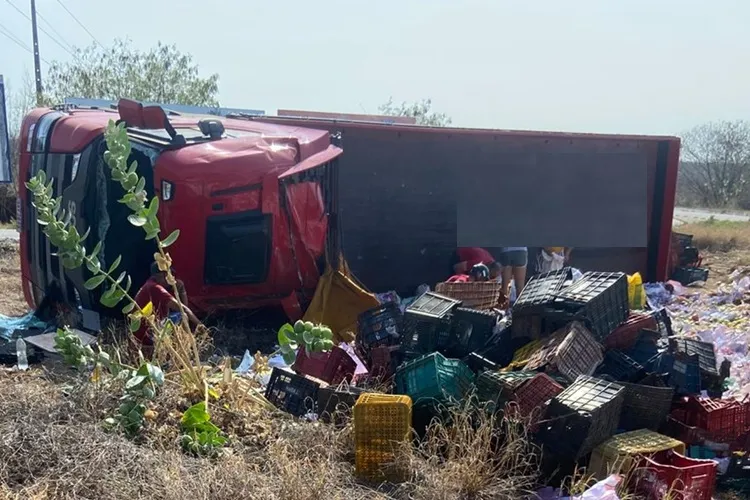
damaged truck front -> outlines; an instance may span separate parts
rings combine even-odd
[[[189,291],[191,306],[200,311],[250,308],[281,304],[290,316],[299,316],[302,303],[311,298],[323,267],[326,251],[336,255],[329,221],[334,212],[337,159],[342,152],[326,132],[245,121],[176,115],[168,117],[162,108],[121,100],[117,109],[35,109],[25,117],[22,127],[19,179],[18,221],[21,232],[21,258],[24,294],[30,307],[38,307],[47,296],[78,306],[92,317],[105,312],[97,293],[86,290],[82,284],[89,278],[87,269],[65,270],[55,255],[55,250],[40,230],[25,182],[42,170],[53,183],[54,192],[75,215],[75,223],[81,234],[90,226],[89,248],[102,241],[104,265],[122,255],[122,267],[132,275],[134,288],[146,281],[155,249],[152,242],[143,239],[142,232],[127,222],[128,208],[120,202],[124,191],[112,181],[103,157],[105,146],[103,132],[109,120],[125,121],[133,150],[130,161],[136,161],[138,174],[146,178],[146,193],[159,198],[159,217],[164,235],[178,228],[182,235],[170,250],[174,268]]]

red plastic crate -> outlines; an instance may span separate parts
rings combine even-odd
[[[391,378],[395,372],[395,359],[401,346],[380,346],[372,349],[370,353],[371,362],[369,371],[371,376],[386,379]]]
[[[669,415],[661,431],[664,434],[679,440],[686,444],[687,446],[694,445],[702,445],[705,439],[705,431],[694,426],[690,426],[679,420]]]
[[[517,406],[517,412],[522,417],[529,417],[535,409],[541,407],[563,391],[564,389],[560,384],[544,373],[540,373],[525,382],[515,391],[515,399]]]
[[[712,460],[702,460],[685,457],[675,452],[670,451],[651,458],[643,457],[637,469],[638,479],[636,487],[641,494],[645,495],[648,500],[661,500],[668,497],[674,500],[711,500],[716,480],[717,468],[717,463]]]
[[[619,326],[608,336],[604,339],[603,344],[606,349],[616,349],[626,351],[632,348],[635,344],[642,329],[657,330],[657,322],[653,315],[635,312],[631,312],[627,320]]]
[[[300,347],[298,350],[295,362],[292,367],[295,372],[313,377],[322,380],[328,360],[331,354],[330,352],[312,353],[307,353],[304,347]]]
[[[685,423],[696,427],[706,432],[707,436],[713,441],[722,442],[731,442],[744,434],[747,429],[747,405],[734,400],[708,399],[691,398],[689,405],[688,417]]]
[[[331,351],[323,370],[322,379],[332,385],[336,385],[344,381],[351,383],[357,367],[356,361],[343,349],[335,345]]]

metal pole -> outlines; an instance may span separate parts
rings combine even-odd
[[[33,49],[35,72],[37,106],[42,106],[42,84],[40,62],[40,58],[37,27],[37,20],[35,4],[35,0],[30,0],[31,6],[32,33],[33,35]]]

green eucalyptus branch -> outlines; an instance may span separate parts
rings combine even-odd
[[[47,181],[43,170],[25,184],[33,197],[32,205],[37,209],[37,220],[51,244],[57,248],[56,254],[66,269],[75,269],[85,264],[93,276],[83,284],[86,289],[93,290],[104,284],[109,285],[99,299],[104,306],[112,308],[125,298],[129,302],[123,308],[123,314],[131,314],[137,305],[129,293],[132,283],[130,276],[124,270],[117,277],[113,276],[121,262],[119,255],[107,270],[103,267],[99,256],[102,246],[100,241],[89,254],[84,243],[89,234],[89,229],[81,236],[75,225],[74,208],[62,209],[62,197],[52,198],[53,180]],[[139,328],[142,311],[138,308],[137,314],[132,315],[131,330],[135,331]]]
[[[128,217],[128,221],[134,226],[143,228],[147,240],[155,240],[157,244],[157,252],[154,257],[161,270],[167,273],[167,282],[174,287],[177,281],[171,271],[171,258],[165,250],[179,238],[180,230],[175,230],[162,240],[159,236],[160,232],[160,223],[158,218],[159,200],[155,196],[148,200],[145,177],[137,176],[137,162],[133,161],[128,165],[127,161],[131,154],[132,149],[124,123],[116,123],[111,119],[104,134],[108,150],[104,152],[104,160],[110,168],[112,179],[120,184],[125,193],[119,202],[126,205],[132,212]],[[181,313],[182,325],[186,331],[190,331],[184,305],[179,298],[179,294],[175,294]],[[199,359],[196,352],[196,361]]]

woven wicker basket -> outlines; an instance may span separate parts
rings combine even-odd
[[[502,284],[489,280],[488,282],[440,283],[436,284],[436,292],[442,295],[458,300],[462,301],[462,307],[483,310],[491,309],[498,306]]]

